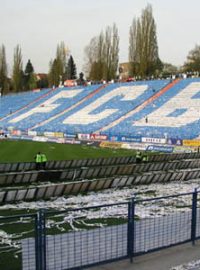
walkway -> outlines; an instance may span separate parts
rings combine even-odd
[[[187,263],[191,262],[193,260],[200,260],[200,241],[198,241],[194,247],[191,243],[189,243],[170,248],[164,249],[164,250],[148,254],[134,258],[134,262],[131,264],[129,260],[124,260],[112,263],[94,267],[87,269],[94,270],[168,270],[173,267]],[[194,269],[192,270],[198,270],[198,268]]]

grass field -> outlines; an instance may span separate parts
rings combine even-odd
[[[66,160],[105,157],[124,156],[135,155],[135,150],[130,150],[101,148],[87,145],[79,145],[61,144],[42,142],[22,141],[0,140],[0,163],[9,162],[28,162],[34,161],[35,154],[39,151],[45,153],[47,156],[48,160]],[[0,212],[0,269],[17,270],[22,268],[22,256],[20,243],[21,239],[34,236],[35,230],[35,225],[32,218],[26,219],[16,218],[9,220],[2,218],[7,216],[22,215],[27,213],[32,214],[38,210],[33,210],[28,207],[23,209],[17,208],[13,209],[6,205],[1,207]],[[103,219],[101,218],[94,219],[90,219],[87,226],[83,224],[74,224],[79,228],[90,229],[96,227],[91,224],[102,223],[108,226],[111,225],[122,224],[127,222],[127,220],[123,218],[116,218],[111,217]],[[59,230],[57,227],[56,218],[51,218],[51,222],[55,225],[49,228],[47,233],[50,234],[66,233],[69,229],[72,230],[71,226],[66,223],[62,224],[63,216],[61,219],[61,224]]]
[[[2,140],[0,143],[0,163],[9,162],[21,162],[34,161],[34,157],[38,151],[45,153],[47,156],[48,160],[70,160],[74,159],[95,158],[101,157],[128,156],[135,155],[135,150],[118,149],[98,148],[98,147],[83,145],[78,145],[62,144],[42,142],[24,141],[18,141]]]

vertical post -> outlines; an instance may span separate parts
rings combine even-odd
[[[40,217],[41,223],[40,221],[41,229],[41,258],[42,266],[42,270],[46,270],[46,238],[45,221],[45,212],[42,208],[39,213],[40,213]]]
[[[39,210],[38,214],[37,212],[37,216],[36,235],[36,246],[37,244],[36,251],[36,269],[39,270],[46,270],[46,241],[45,222],[45,211],[43,210]]]
[[[196,187],[192,195],[192,215],[191,230],[191,240],[193,245],[195,245],[196,233],[196,226],[197,210],[197,190]]]
[[[127,242],[127,253],[131,263],[133,262],[134,250],[134,222],[135,208],[134,197],[128,204],[128,225]]]
[[[35,260],[36,270],[40,270],[40,254],[39,239],[39,223],[38,212],[37,215],[35,217]]]

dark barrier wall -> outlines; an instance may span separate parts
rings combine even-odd
[[[160,172],[175,171],[183,170],[188,169],[196,169],[200,168],[200,159],[192,159],[188,160],[180,160],[164,162],[151,162],[145,163],[135,164],[108,165],[104,165],[98,166],[73,168],[69,169],[60,170],[25,171],[23,170],[19,172],[3,173],[0,174],[0,186],[14,186],[22,184],[25,185],[30,184],[36,182],[44,182],[51,181],[57,183],[61,181],[71,181],[87,179],[101,179],[101,178],[117,176],[128,175]]]
[[[131,156],[127,157],[119,157],[103,158],[91,159],[75,160],[53,161],[48,161],[46,165],[46,170],[65,169],[67,169],[85,167],[99,166],[106,165],[111,165],[130,164],[135,163],[135,156]],[[167,154],[153,155],[149,157],[149,162],[162,162],[178,160],[187,159],[196,159],[200,158],[200,153],[182,153],[180,154]],[[5,172],[17,172],[35,170],[35,163],[33,162],[23,162],[21,163],[1,163],[0,166],[0,173]]]
[[[130,176],[122,176],[107,178],[91,180],[75,181],[67,183],[52,184],[33,186],[22,187],[10,189],[11,188],[1,188],[0,193],[0,203],[7,203],[24,200],[24,201],[44,199],[50,199],[51,197],[55,197],[65,195],[77,194],[81,192],[96,191],[103,189],[111,188],[115,188],[128,186],[142,184],[149,184],[157,182],[163,183],[171,181],[186,181],[192,179],[196,179],[200,178],[200,169],[195,169],[191,170],[187,169],[179,171],[151,172],[153,173],[134,174]]]

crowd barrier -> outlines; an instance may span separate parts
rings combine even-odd
[[[76,169],[60,170],[48,170],[20,172],[4,173],[0,173],[0,186],[8,186],[21,185],[19,184],[28,185],[35,183],[49,181],[55,182],[66,181],[74,181],[88,179],[99,179],[107,177],[111,177],[115,176],[126,175],[143,174],[147,172],[155,176],[155,171],[175,171],[188,169],[193,169],[200,168],[200,159],[192,159],[188,160],[180,160],[164,162],[152,162],[136,164],[137,163],[125,165],[103,165],[87,167],[80,167]]]
[[[45,199],[49,199],[52,197],[67,195],[75,195],[83,192],[96,191],[111,188],[121,188],[127,186],[143,184],[160,183],[164,183],[172,181],[186,181],[192,179],[200,179],[200,169],[196,168],[197,169],[189,169],[174,171],[168,171],[148,172],[141,174],[133,174],[130,176],[123,176],[107,178],[91,180],[74,181],[68,183],[50,184],[33,186],[8,188],[2,188],[0,192],[0,203],[7,203],[19,201],[23,200],[24,201]]]
[[[92,159],[72,160],[52,161],[48,161],[46,165],[46,170],[61,169],[67,169],[83,167],[88,167],[104,165],[128,164],[135,163],[135,156],[128,156],[126,157],[120,157],[100,158]],[[192,152],[194,153],[184,153],[176,154],[178,153],[153,155],[149,156],[149,162],[164,162],[177,160],[188,159],[196,159],[200,158],[200,153],[196,152]],[[5,172],[11,172],[24,171],[35,170],[36,166],[35,167],[35,162],[19,162],[15,163],[0,163],[0,173]]]

